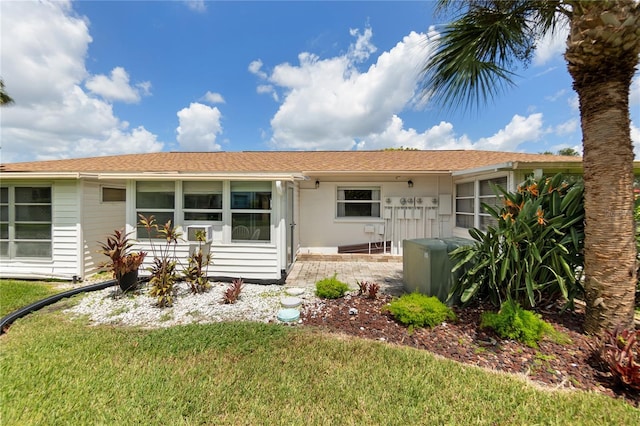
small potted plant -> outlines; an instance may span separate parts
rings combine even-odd
[[[147,252],[128,252],[133,245],[129,237],[129,235],[122,230],[114,230],[113,234],[108,236],[105,242],[100,243],[101,248],[100,252],[110,258],[110,261],[103,264],[109,270],[113,272],[113,275],[122,291],[125,292],[135,288],[138,280],[138,271],[146,256]]]

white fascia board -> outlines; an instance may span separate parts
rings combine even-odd
[[[73,179],[90,178],[94,178],[98,177],[98,174],[92,173],[66,172],[0,172],[0,179]]]
[[[373,175],[390,175],[395,176],[400,175],[404,176],[431,175],[448,175],[452,172],[448,170],[404,170],[382,171],[378,170],[364,171],[337,171],[334,170],[330,171],[305,171],[302,173],[306,176],[317,176],[340,175],[340,176],[347,175],[364,175],[368,176]]]
[[[188,180],[192,181],[203,180],[219,180],[254,181],[258,180],[263,181],[278,181],[276,180],[286,181],[303,180],[305,176],[300,174],[266,173],[191,173],[169,172],[138,172],[134,173],[129,172],[125,173],[102,173],[98,174],[98,179],[114,179],[137,180]]]
[[[470,169],[466,169],[452,172],[451,175],[455,177],[456,176],[462,176],[483,173],[488,173],[501,171],[506,170],[511,170],[515,168],[513,162],[504,162],[506,163],[501,163]]]

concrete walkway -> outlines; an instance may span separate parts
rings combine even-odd
[[[354,289],[358,288],[357,281],[366,281],[379,284],[383,292],[394,295],[400,295],[403,291],[403,268],[402,257],[381,255],[382,256],[368,255],[331,255],[329,256],[299,256],[288,276],[285,285],[289,287],[315,288],[315,283],[321,279],[337,275],[337,279],[344,282]]]

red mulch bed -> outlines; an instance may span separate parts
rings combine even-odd
[[[578,389],[596,391],[611,397],[624,399],[640,409],[640,393],[625,389],[617,384],[593,355],[597,342],[594,337],[583,334],[582,329],[584,313],[579,310],[571,312],[554,308],[538,311],[555,329],[569,336],[572,343],[563,345],[546,340],[541,341],[537,349],[515,341],[503,340],[489,329],[479,329],[480,315],[485,309],[493,310],[490,306],[474,306],[463,308],[453,307],[458,320],[427,329],[416,329],[409,333],[407,327],[395,321],[390,314],[382,313],[381,308],[391,300],[391,295],[381,294],[374,300],[355,295],[333,300],[323,300],[321,304],[307,308],[300,313],[303,324],[321,327],[330,331],[422,349],[459,362],[511,373],[525,374],[531,380],[550,387]]]

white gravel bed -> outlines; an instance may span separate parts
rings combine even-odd
[[[136,326],[148,328],[166,327],[183,324],[241,320],[263,322],[277,322],[277,311],[282,309],[281,298],[289,297],[285,292],[286,287],[278,285],[245,284],[237,302],[233,304],[222,304],[223,293],[231,285],[228,283],[214,282],[206,293],[192,294],[187,284],[182,282],[175,285],[176,293],[171,307],[160,308],[156,306],[156,298],[148,295],[148,284],[133,294],[122,294],[118,288],[114,286],[103,290],[85,293],[81,298],[77,305],[64,311],[74,316],[87,316],[93,324],[106,324]],[[318,299],[313,293],[313,289],[306,289],[300,297],[304,303],[298,309],[302,310],[307,306],[314,305]]]

